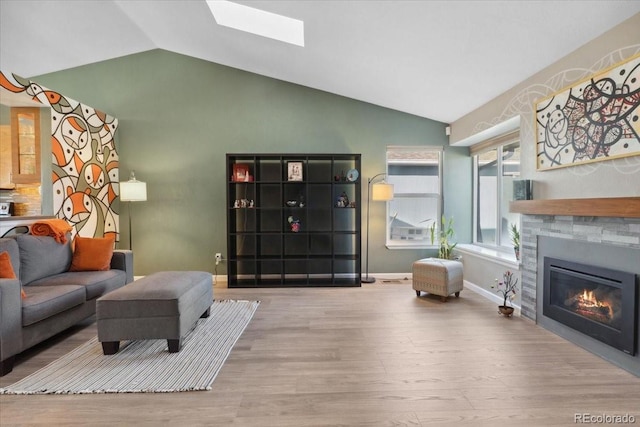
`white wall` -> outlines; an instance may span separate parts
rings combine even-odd
[[[517,115],[521,115],[521,126],[520,130],[522,154],[521,171],[521,178],[534,180],[534,198],[539,199],[596,197],[627,197],[640,196],[640,156],[598,162],[592,164],[538,172],[536,168],[534,121],[534,104],[538,100],[563,89],[606,68],[621,62],[640,52],[640,13],[629,19],[565,57],[481,107],[451,124],[451,144],[491,127]]]

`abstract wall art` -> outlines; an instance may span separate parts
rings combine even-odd
[[[617,64],[535,103],[537,170],[546,170],[624,157],[640,155],[640,55],[635,55],[621,63]]]
[[[53,211],[56,217],[65,219],[73,226],[72,235],[84,237],[99,237],[113,235],[119,241],[119,216],[114,201],[119,197],[119,157],[115,145],[114,135],[118,126],[118,120],[102,112],[14,74],[0,72],[0,90],[7,90],[16,94],[24,94],[31,99],[51,108],[51,145],[53,200]],[[43,152],[42,161],[48,158]]]

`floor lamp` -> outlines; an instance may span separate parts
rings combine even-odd
[[[146,182],[138,181],[135,177],[134,171],[132,171],[129,180],[120,182],[120,200],[126,202],[146,201],[147,199]],[[131,216],[131,203],[129,203],[129,249],[132,250],[132,239]]]
[[[367,204],[367,219],[366,232],[367,236],[366,245],[366,264],[365,277],[361,279],[361,282],[366,283],[374,283],[376,279],[369,276],[369,270],[368,266],[369,256],[369,234],[370,212],[370,202],[373,198],[374,201],[388,201],[393,199],[394,191],[394,185],[384,182],[384,178],[381,182],[373,183],[377,178],[386,175],[385,173],[380,173],[368,179],[367,193],[368,191]]]

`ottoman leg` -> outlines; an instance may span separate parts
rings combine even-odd
[[[210,314],[210,308],[209,308],[199,317],[204,318],[208,318]]]
[[[458,292],[455,292],[455,297],[458,298],[459,298],[460,294],[460,291],[456,291]]]
[[[448,296],[441,296],[441,302],[446,303],[448,298],[446,297]]]
[[[119,341],[112,341],[108,342],[101,342],[102,346],[104,355],[112,355],[117,353],[119,349]]]
[[[417,290],[416,291],[416,296],[419,297],[421,293],[421,291]]]
[[[167,341],[168,345],[168,349],[170,353],[175,353],[180,351],[181,347],[181,339],[168,339]]]

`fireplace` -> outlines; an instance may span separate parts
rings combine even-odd
[[[543,306],[543,315],[555,320],[569,327],[631,355],[636,354],[637,320],[636,274],[550,257],[544,257]]]

